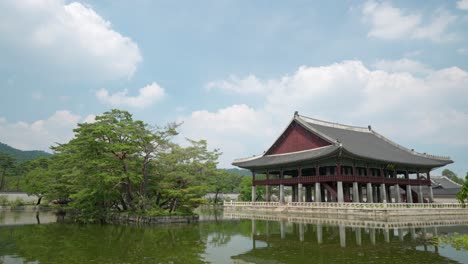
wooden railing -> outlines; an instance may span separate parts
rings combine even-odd
[[[307,176],[290,178],[276,179],[255,180],[253,185],[292,185],[300,183],[305,184],[310,184],[318,182],[334,182],[339,181],[346,182],[371,183],[378,184],[382,183],[386,184],[415,185],[425,185],[429,186],[431,184],[430,180],[407,179],[399,178],[390,178],[367,176],[348,176],[350,175],[342,176],[331,175],[329,176]]]
[[[352,208],[358,209],[373,208],[417,208],[430,208],[437,209],[460,208],[465,208],[464,205],[457,203],[349,203],[327,202],[289,202],[285,203],[273,202],[234,202],[224,202],[224,206],[229,207],[282,207],[305,208],[341,208],[345,209]]]

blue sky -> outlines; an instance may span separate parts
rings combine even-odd
[[[21,1],[0,1],[0,85],[2,92],[0,99],[0,141],[21,149],[47,149],[56,142],[65,142],[72,137],[71,131],[77,122],[91,121],[94,116],[112,108],[127,109],[146,123],[162,125],[172,121],[184,122],[178,142],[184,138],[207,139],[212,148],[219,148],[224,153],[220,160],[221,167],[228,167],[233,159],[262,153],[286,126],[295,110],[306,116],[360,126],[372,125],[373,129],[401,144],[420,152],[451,156],[456,163],[447,167],[463,176],[468,170],[468,136],[468,7],[468,1],[231,1],[84,1],[76,2],[55,0]]]

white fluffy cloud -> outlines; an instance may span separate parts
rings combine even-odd
[[[464,10],[468,10],[468,0],[459,0],[457,3],[458,10],[459,9]]]
[[[111,94],[105,89],[101,89],[96,92],[96,96],[100,102],[106,104],[110,105],[114,107],[127,106],[135,108],[145,108],[151,105],[160,100],[164,97],[165,93],[164,89],[157,84],[154,82],[140,89],[139,90],[139,94],[136,96],[132,96],[128,95],[128,90],[125,90]]]
[[[377,69],[385,71],[392,73],[397,72],[406,72],[414,74],[428,74],[432,72],[432,69],[426,65],[417,61],[412,60],[405,58],[397,60],[381,60],[375,63],[374,66]]]
[[[66,3],[62,0],[50,0],[22,1],[6,0],[0,2],[0,32],[1,36],[0,43],[5,45],[13,52],[13,56],[3,56],[3,63],[14,65],[19,60],[22,65],[28,64],[32,72],[45,69],[51,69],[61,74],[68,74],[74,77],[92,75],[99,78],[107,79],[128,78],[132,76],[136,70],[138,64],[142,59],[138,46],[129,38],[112,29],[111,23],[103,18],[90,7],[76,2]]]
[[[221,86],[212,88],[234,91],[244,94],[250,89],[264,99],[258,107],[251,107],[244,105],[234,105],[214,112],[198,111],[179,119],[184,121],[183,134],[193,138],[206,138],[212,147],[221,148],[225,153],[221,160],[222,165],[227,166],[233,159],[253,154],[259,154],[271,144],[291,118],[295,110],[305,115],[321,119],[363,126],[370,124],[378,131],[400,142],[413,142],[424,145],[441,144],[455,146],[463,145],[468,146],[468,140],[465,135],[468,130],[468,115],[466,108],[466,98],[468,98],[468,72],[456,67],[425,71],[421,76],[402,70],[372,70],[359,61],[345,61],[321,67],[312,67],[302,66],[296,72],[274,79],[262,80],[254,76],[248,76],[244,79],[255,78],[257,87],[244,87],[245,80],[239,77],[231,78],[225,81],[217,81]],[[419,66],[423,64],[413,62]]]
[[[418,13],[411,13],[393,6],[387,2],[368,1],[364,4],[362,9],[363,21],[371,26],[367,36],[385,39],[400,39],[405,38],[422,39],[426,39],[438,42],[453,40],[456,35],[447,32],[448,26],[455,22],[457,17],[446,11],[437,10],[428,23],[424,23],[422,15]]]
[[[26,122],[9,122],[4,118],[0,118],[0,142],[5,143],[19,149],[26,150],[39,150],[50,151],[49,147],[57,143],[65,143],[73,137],[73,130],[76,126],[78,122],[90,122],[92,114],[83,119],[78,115],[74,114],[67,110],[61,110],[56,112],[49,117],[45,119],[38,120],[30,123]]]

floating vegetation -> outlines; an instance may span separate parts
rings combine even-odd
[[[449,235],[437,236],[436,236],[431,239],[431,243],[435,245],[438,245],[443,246],[443,244],[446,244],[451,246],[457,250],[468,250],[468,235],[466,234],[453,233]]]

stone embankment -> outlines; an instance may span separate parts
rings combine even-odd
[[[368,219],[384,219],[388,220],[393,218],[408,217],[415,217],[419,218],[427,216],[434,217],[441,216],[464,216],[468,218],[468,208],[465,208],[463,205],[454,203],[446,204],[417,204],[395,203],[312,203],[297,202],[289,203],[265,202],[224,202],[224,208],[226,211],[237,212],[235,211],[254,212],[272,214],[277,214],[303,216],[323,216],[339,218],[347,217],[345,218]]]
[[[115,213],[109,215],[107,221],[108,223],[119,224],[162,224],[185,223],[193,223],[198,221],[199,217],[198,215],[178,216],[174,215],[168,216],[140,216],[136,215],[122,214]]]

